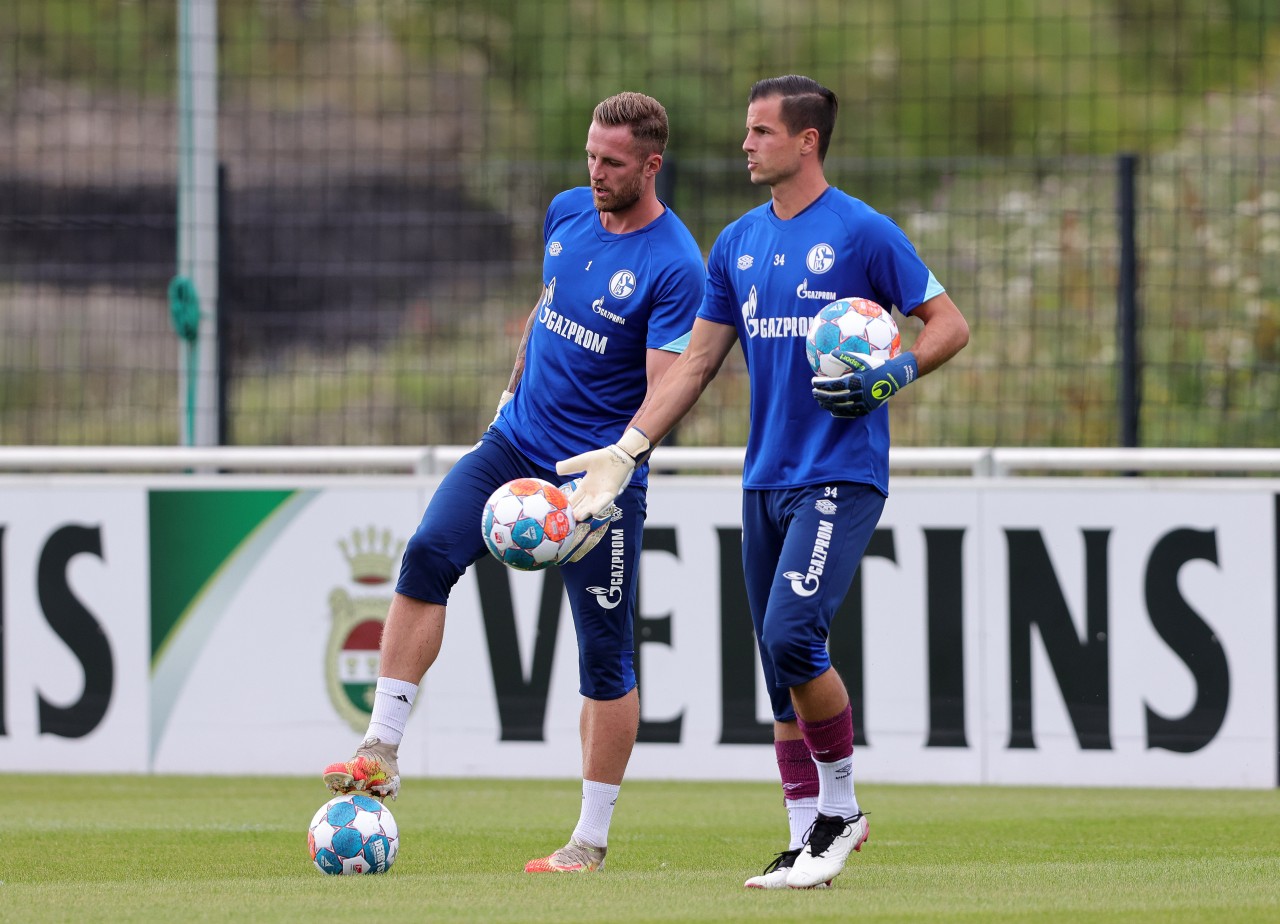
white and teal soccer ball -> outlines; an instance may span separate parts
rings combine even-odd
[[[899,354],[902,348],[899,330],[890,310],[873,301],[862,298],[845,298],[832,302],[821,309],[811,322],[806,341],[806,351],[810,366],[817,376],[840,377],[856,367],[851,360],[855,359],[874,368]]]
[[[382,802],[368,795],[351,793],[337,796],[325,803],[313,816],[308,833],[308,846],[315,865],[324,873],[334,875],[374,874],[389,871],[397,855],[399,842],[397,824],[390,811]]]
[[[564,491],[549,482],[536,478],[519,478],[504,484],[493,493],[485,504],[481,520],[481,528],[485,543],[491,554],[506,565],[525,571],[541,570],[555,563],[563,550],[573,543],[575,522],[572,510]]]

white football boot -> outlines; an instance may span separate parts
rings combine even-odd
[[[787,878],[796,860],[803,848],[794,848],[779,853],[770,864],[766,866],[761,874],[750,878],[744,883],[745,887],[751,889],[781,889],[788,888]],[[821,883],[814,888],[825,888],[829,883]]]
[[[812,888],[829,883],[842,871],[851,852],[859,851],[869,835],[869,822],[862,812],[848,819],[819,813],[810,831],[807,843],[796,859],[785,881],[789,888]]]

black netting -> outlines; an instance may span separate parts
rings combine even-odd
[[[588,1],[220,0],[217,47],[222,432],[230,444],[469,444],[491,416],[537,287],[543,210],[553,193],[585,179],[582,145],[594,102],[623,88],[645,91],[667,105],[673,133],[662,190],[707,250],[722,225],[761,201],[740,155],[747,90],[758,77],[804,72],[836,90],[842,107],[827,165],[828,179],[897,219],[971,322],[973,343],[936,378],[894,400],[898,445],[1120,445],[1123,354],[1118,336],[1121,153],[1136,154],[1137,362],[1139,443],[1154,446],[1274,446],[1280,393],[1280,8],[1271,3],[1168,4],[1152,0],[1035,4],[966,0]],[[13,444],[174,443],[182,438],[183,393],[166,289],[177,259],[179,1],[13,0],[0,25],[0,443]],[[736,354],[677,434],[684,445],[739,444],[745,437],[745,377]]]

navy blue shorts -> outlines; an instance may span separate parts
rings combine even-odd
[[[746,588],[768,693],[776,721],[791,721],[795,716],[789,689],[818,677],[831,666],[826,644],[832,619],[848,591],[883,510],[886,498],[873,486],[842,482],[774,490],[744,490],[742,555]]]
[[[648,502],[645,489],[631,485],[615,501],[623,512],[596,547],[576,563],[560,566],[572,610],[579,653],[580,693],[590,699],[607,700],[619,698],[635,687],[633,621],[639,561]],[[463,572],[487,552],[480,527],[483,506],[494,490],[517,477],[539,477],[557,485],[569,480],[530,461],[495,429],[488,429],[477,446],[452,467],[430,499],[419,526],[405,548],[396,592],[423,601],[444,605]]]

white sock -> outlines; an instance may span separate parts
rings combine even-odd
[[[398,746],[402,739],[409,714],[418,690],[417,684],[385,677],[378,677],[374,705],[366,737],[376,737],[385,743]]]
[[[818,797],[812,796],[784,800],[787,809],[790,832],[789,850],[803,847],[806,837],[816,818],[817,812]]]
[[[586,845],[602,848],[607,847],[608,833],[614,808],[621,786],[584,780],[582,786],[582,806],[579,820],[572,836],[574,840]]]
[[[820,789],[817,801],[817,811],[822,814],[847,818],[857,815],[859,811],[854,789],[853,764],[853,755],[830,763],[814,760],[819,776]]]

